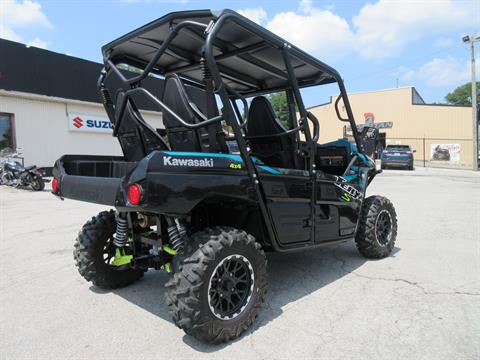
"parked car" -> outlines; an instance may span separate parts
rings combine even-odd
[[[385,149],[382,154],[381,161],[381,169],[392,168],[405,168],[409,170],[414,170],[414,158],[413,154],[415,150],[412,151],[411,147],[408,145],[388,145]]]

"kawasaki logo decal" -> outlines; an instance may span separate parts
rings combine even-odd
[[[213,160],[213,159],[204,158],[202,159],[193,159],[177,158],[173,158],[170,156],[164,156],[163,159],[163,165],[168,166],[177,166],[182,167],[180,166],[191,167],[214,167]]]

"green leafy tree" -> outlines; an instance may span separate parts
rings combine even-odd
[[[286,129],[290,129],[289,118],[288,103],[286,93],[284,92],[279,92],[277,93],[271,94],[267,96],[268,100],[269,100],[276,115],[279,120]]]
[[[125,70],[132,73],[137,74],[141,74],[143,73],[143,69],[137,68],[137,67],[122,63],[121,63],[117,65],[117,67],[118,69]],[[149,73],[148,76],[152,77],[155,76],[151,73]]]
[[[471,95],[472,89],[470,81],[469,83],[463,85],[458,87],[451,92],[446,95],[445,99],[449,104],[456,105],[467,105],[465,106],[471,105]],[[477,98],[478,96],[478,92],[480,89],[480,82],[477,82]]]

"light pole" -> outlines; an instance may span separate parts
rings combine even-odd
[[[478,139],[477,106],[477,94],[476,85],[475,62],[475,42],[480,40],[480,33],[477,33],[477,35],[470,36],[468,35],[463,37],[462,39],[464,43],[470,43],[471,47],[471,70],[472,76],[471,83],[472,93],[471,97],[472,103],[472,112],[473,132],[472,136],[473,152],[473,170],[478,172]]]

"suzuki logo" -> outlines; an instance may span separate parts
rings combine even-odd
[[[68,114],[68,126],[70,131],[79,132],[95,132],[112,133],[113,126],[109,119],[104,117],[92,115],[72,114]]]
[[[83,125],[83,120],[79,117],[77,117],[72,120],[73,121],[73,125],[78,129],[82,127]]]

